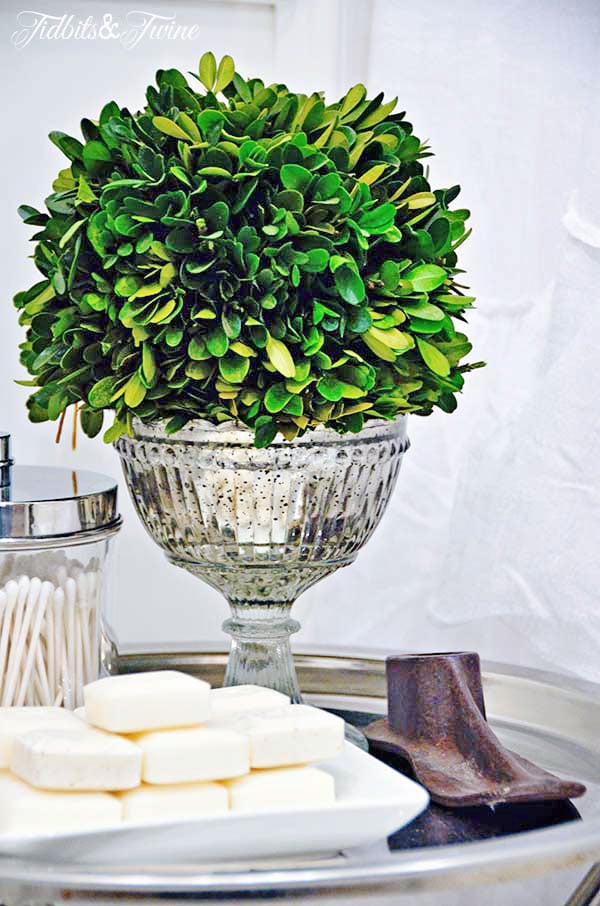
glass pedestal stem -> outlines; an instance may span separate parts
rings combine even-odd
[[[302,699],[290,645],[290,636],[300,629],[300,624],[290,617],[292,604],[239,603],[230,601],[231,617],[223,623],[223,630],[231,636],[232,643],[223,685],[228,686],[250,684],[268,687],[288,695],[293,703],[301,703]],[[345,738],[363,750],[368,750],[366,738],[359,730],[346,722]]]
[[[296,704],[302,701],[290,644],[290,635],[300,630],[300,624],[290,617],[291,605],[239,604],[230,602],[231,617],[223,623],[223,628],[233,639],[224,681],[225,686],[251,684],[269,687],[285,694]]]

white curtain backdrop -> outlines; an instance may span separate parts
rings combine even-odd
[[[477,354],[489,361],[487,368],[468,377],[462,404],[454,415],[411,420],[413,447],[407,455],[392,508],[372,545],[348,574],[329,580],[332,597],[336,581],[343,603],[328,607],[325,587],[310,592],[305,603],[305,634],[315,639],[339,637],[357,643],[425,650],[470,647],[494,658],[572,671],[591,679],[600,679],[600,436],[597,379],[600,311],[600,4],[566,4],[560,0],[511,0],[498,4],[467,0],[451,4],[436,0],[426,6],[382,0],[376,4],[371,43],[369,84],[399,95],[419,134],[429,136],[436,155],[429,166],[436,185],[463,184],[463,203],[472,210],[473,236],[462,249],[479,308],[470,318]]]
[[[470,318],[475,357],[487,359],[488,367],[469,376],[457,413],[410,420],[411,450],[407,454],[394,500],[373,541],[354,564],[309,591],[296,607],[303,624],[298,646],[341,644],[392,651],[473,648],[488,658],[561,669],[600,681],[600,630],[598,542],[600,435],[597,395],[597,347],[600,334],[600,7],[596,0],[502,0],[431,0],[425,5],[399,0],[374,0],[364,62],[369,90],[397,94],[420,136],[429,138],[436,155],[429,163],[435,186],[463,185],[460,204],[472,209],[473,236],[460,250],[478,306]],[[180,2],[168,4],[181,21],[202,23],[201,35],[194,43],[147,42],[130,51],[96,42],[37,43],[19,52],[9,44],[20,0],[5,0],[0,15],[6,110],[1,140],[5,203],[3,212],[4,304],[0,318],[0,424],[13,432],[19,461],[82,466],[118,475],[116,455],[98,441],[83,441],[76,455],[53,446],[54,426],[29,426],[24,411],[25,392],[10,382],[19,374],[17,347],[20,335],[9,297],[34,281],[25,229],[18,225],[14,208],[21,202],[40,204],[61,161],[44,136],[51,128],[74,132],[82,115],[93,116],[110,96],[135,107],[158,66],[191,69],[203,49],[234,53],[241,70],[287,81],[298,89],[324,71],[320,52],[287,59],[276,51],[272,8],[268,3]],[[216,593],[166,563],[144,533],[123,490],[123,528],[116,588],[117,626],[122,646],[217,640],[226,609]],[[124,12],[128,3],[81,2],[69,5],[81,13]],[[364,0],[339,0],[355,7],[364,28]],[[143,6],[165,13],[164,4],[150,2]],[[304,33],[319,24],[312,14]]]

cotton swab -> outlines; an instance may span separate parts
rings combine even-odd
[[[73,578],[68,578],[65,584],[65,636],[67,655],[68,674],[73,684],[75,675],[75,648],[76,644],[75,635],[75,618],[76,596],[77,587],[76,582]]]
[[[34,664],[39,636],[47,605],[50,596],[54,591],[54,586],[49,582],[40,583],[39,593],[34,586],[35,579],[31,582],[32,600],[28,611],[30,620],[34,619],[27,653],[24,668],[21,675],[21,680],[15,703],[18,707],[23,705],[29,688],[29,682]]]
[[[37,602],[37,611],[29,642],[29,648],[16,701],[17,706],[22,705],[30,688],[30,678],[35,664],[38,676],[41,683],[45,702],[49,702],[50,696],[40,644],[42,626],[48,604],[54,592],[54,585],[49,582],[44,582],[41,587],[39,598]]]
[[[17,602],[9,662],[7,668],[6,683],[3,693],[2,706],[10,706],[18,680],[20,663],[25,649],[25,643],[33,608],[37,602],[41,588],[41,582],[37,577],[31,580],[27,577],[22,577],[19,581],[19,592]]]
[[[2,627],[2,631],[0,635],[0,698],[3,683],[4,665],[6,657],[8,641],[8,637],[10,629],[10,622],[12,618],[12,607],[9,611],[9,597],[4,589],[0,593],[0,620]]]
[[[84,570],[78,561],[70,561],[70,572],[53,558],[37,559],[41,577],[22,575],[18,580],[10,579],[0,591],[0,705],[7,706],[63,704],[70,709],[82,703],[82,687],[99,676],[98,608],[101,586],[98,565],[92,560]],[[12,568],[27,567],[27,561],[17,557]]]
[[[18,640],[20,636],[24,605],[29,591],[30,579],[25,576],[21,576],[17,583],[17,591],[13,611],[13,618],[10,635],[9,643],[8,659],[4,676],[2,699],[2,706],[10,705],[8,691],[9,683],[14,671]]]
[[[54,624],[54,592],[48,606],[46,613],[46,623],[44,633],[46,641],[46,657],[48,682],[50,690],[55,690],[57,685],[55,669],[55,647]],[[51,699],[49,704],[52,704]]]
[[[82,650],[82,634],[81,613],[78,607],[75,613],[75,633],[74,637],[75,657],[75,667],[73,679],[73,693],[75,708],[83,704],[82,696],[82,692],[84,681],[83,675]]]
[[[55,669],[55,688],[60,688],[61,701],[64,698],[64,685],[63,668],[64,646],[64,599],[65,597],[63,588],[57,588],[54,593],[53,607],[54,613],[54,647]]]
[[[52,704],[52,693],[51,695],[44,656],[41,635],[36,646],[35,663],[35,683],[38,690],[38,703],[48,706]]]

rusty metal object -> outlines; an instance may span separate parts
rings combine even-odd
[[[585,787],[578,782],[560,779],[504,747],[492,731],[486,720],[479,656],[474,651],[442,654],[407,655],[387,658],[386,665],[388,692],[388,718],[371,723],[365,730],[371,750],[399,754],[408,761],[416,777],[428,790],[433,800],[444,806],[458,807],[515,802],[528,802],[577,798],[585,793]]]

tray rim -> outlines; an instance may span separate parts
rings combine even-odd
[[[171,645],[166,649],[161,643],[128,645],[122,648],[115,657],[116,672],[132,672],[145,663],[152,663],[157,658],[176,661],[189,666],[216,663],[225,667],[229,653],[229,648],[219,641],[202,641],[192,648],[185,643]],[[368,664],[384,678],[385,672],[385,660],[391,653],[388,649],[364,646],[357,648],[350,646],[318,645],[298,645],[293,650],[294,661],[299,672],[313,665],[322,665],[328,661],[344,661],[344,669],[360,671],[361,666]],[[600,701],[600,684],[580,677],[572,673],[550,670],[545,668],[531,667],[493,659],[481,658],[482,673],[486,675],[498,674],[555,686],[564,691],[578,692]],[[394,654],[414,654],[411,650],[402,651],[394,650]]]
[[[217,870],[179,866],[179,870],[123,871],[121,866],[114,873],[18,860],[0,855],[0,890],[11,884],[25,888],[144,894],[163,893],[221,894],[225,895],[316,890],[321,898],[360,888],[403,890],[419,890],[497,882],[591,863],[600,858],[600,814],[583,821],[485,841],[401,852],[384,859],[375,848],[354,861],[331,865],[252,869]],[[485,660],[482,665],[484,674],[525,680],[583,697],[600,709],[600,685],[571,675]],[[371,667],[375,674],[383,676],[386,652],[379,649],[357,649],[312,646],[295,657],[300,672],[329,663],[329,668],[355,671]],[[160,656],[161,662],[176,660],[181,666],[224,665],[227,653],[223,645],[209,644],[193,651],[172,648],[170,652],[128,651],[119,657],[119,668],[125,671],[151,665]],[[370,691],[363,697],[381,698]],[[600,752],[600,738],[595,749]]]

